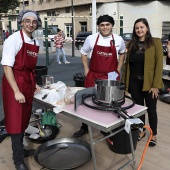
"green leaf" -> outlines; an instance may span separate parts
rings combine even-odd
[[[20,3],[19,0],[0,0],[0,13],[6,13],[9,11],[7,10],[12,10],[19,6]]]

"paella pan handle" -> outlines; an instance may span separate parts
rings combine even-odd
[[[34,154],[34,156],[40,155],[45,153],[52,152],[50,151],[54,150],[53,154],[61,149],[66,149],[68,146],[68,144],[62,143],[60,144],[58,144],[56,148],[54,148],[41,152],[37,154]]]
[[[118,115],[124,119],[125,120],[129,118],[129,116],[126,111],[120,108],[120,109],[117,110]]]

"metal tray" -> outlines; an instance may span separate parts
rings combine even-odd
[[[59,138],[61,139],[56,139],[46,142],[39,146],[35,152],[34,157],[37,163],[46,168],[60,170],[74,169],[75,168],[81,166],[87,162],[91,159],[91,155],[90,144],[80,139],[72,138]]]

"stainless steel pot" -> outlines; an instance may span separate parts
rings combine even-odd
[[[43,75],[42,78],[42,84],[44,88],[46,88],[52,84],[54,83],[54,77],[49,75]]]
[[[125,91],[126,86],[125,85],[124,83],[120,81],[110,80],[96,80],[95,83],[95,98],[100,101],[108,103],[111,103],[113,101],[119,101],[124,99]]]

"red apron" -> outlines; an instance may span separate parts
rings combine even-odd
[[[22,30],[20,32],[22,38],[23,44],[20,50],[16,56],[15,59],[15,63],[13,67],[13,73],[19,89],[21,93],[25,96],[26,102],[21,104],[17,101],[16,100],[14,96],[14,93],[5,76],[6,75],[3,75],[2,82],[2,86],[3,104],[5,116],[5,127],[6,131],[10,134],[14,134],[23,133],[27,127],[28,126],[32,110],[32,102],[35,89],[35,77],[34,70],[36,66],[38,56],[37,55],[39,50],[39,46],[36,46],[36,44],[34,40],[34,45],[26,43],[25,43]]]
[[[114,39],[113,34],[112,35],[113,42],[111,39],[110,43],[110,47],[101,46],[97,45],[98,40],[99,38],[99,34],[98,36],[95,43],[90,61],[90,66],[89,71],[86,77],[85,82],[85,88],[92,87],[95,85],[95,80],[98,79],[108,79],[108,73],[113,71],[117,72],[119,76],[119,74],[117,70],[118,65],[117,58],[117,54],[115,46],[113,43]],[[119,79],[118,77],[117,79]]]

